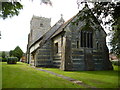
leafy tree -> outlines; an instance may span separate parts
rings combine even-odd
[[[8,18],[9,17],[13,17],[15,15],[19,16],[18,15],[20,10],[23,9],[23,5],[20,4],[22,3],[16,2],[0,2],[0,6],[2,6],[2,8],[0,8],[0,17],[4,19]]]
[[[6,55],[4,50],[2,53],[2,58],[5,58]]]
[[[95,2],[93,3],[94,7],[93,6],[92,10],[95,15],[99,20],[100,22],[101,20],[101,24],[105,25],[103,26],[107,25],[111,25],[112,27],[116,27],[112,29],[111,32],[112,32],[111,34],[111,38],[110,42],[111,48],[112,46],[111,52],[115,54],[120,58],[120,1],[108,2],[102,2],[98,1],[100,2]],[[89,3],[87,2],[81,2],[84,3]]]
[[[120,1],[119,3],[115,8],[113,15],[114,22],[112,26],[113,26],[112,33],[111,41],[110,44],[112,47],[111,52],[117,55],[117,56],[120,60]]]
[[[13,57],[13,52],[14,54],[13,50],[10,50],[9,54],[11,58],[12,55]]]
[[[112,32],[111,35],[110,45],[112,46],[111,52],[117,55],[117,56],[120,60],[120,16],[118,19],[118,23],[114,23],[113,26],[113,28],[111,32]]]
[[[101,14],[103,15],[102,18],[107,18],[105,17],[111,16],[111,19],[109,18],[110,19],[104,22],[105,26],[107,24],[112,24],[112,28],[113,27],[111,31],[112,33],[111,34],[111,38],[110,42],[111,48],[112,46],[111,52],[117,55],[118,58],[120,58],[120,2],[103,2],[99,3],[95,3],[95,6],[93,10],[95,14],[96,12],[96,14],[98,18],[102,15]]]
[[[20,61],[21,56],[22,58],[23,52],[19,46],[17,46],[13,51],[13,56],[17,57]]]

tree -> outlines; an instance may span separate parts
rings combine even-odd
[[[117,55],[117,56],[120,60],[120,1],[115,8],[114,11],[113,15],[114,21],[113,25],[111,26],[113,26],[112,33],[113,31],[110,44],[112,47],[111,52]]]
[[[112,46],[111,52],[117,55],[118,58],[120,58],[120,1],[116,1],[115,3],[115,0],[112,2],[102,2],[98,1],[100,2],[95,2],[93,3],[94,7],[93,6],[92,10],[94,14],[99,20],[101,23],[102,24],[105,26],[105,25],[109,25],[113,27],[111,31],[112,32],[111,34],[111,38],[110,42],[111,48]],[[80,5],[80,3],[89,3],[87,2],[77,2],[78,5]],[[81,0],[77,0],[79,1]]]
[[[0,8],[0,17],[4,19],[8,18],[9,17],[13,17],[15,15],[19,16],[18,15],[20,10],[23,9],[23,5],[20,4],[22,3],[16,2],[0,2],[0,6],[2,6],[2,8]]]
[[[120,59],[120,16],[117,21],[118,21],[118,23],[114,23],[113,26],[113,28],[111,32],[113,32],[111,34],[110,45],[112,46],[111,53],[112,53],[116,54],[119,59]]]
[[[18,58],[20,61],[21,56],[22,58],[23,52],[19,46],[17,46],[13,51],[13,56]]]
[[[2,58],[5,58],[6,55],[4,50],[2,53]]]
[[[11,58],[12,55],[13,57],[13,52],[14,54],[13,50],[10,50],[9,54]]]
[[[105,21],[104,24],[106,25],[107,24],[111,24],[112,26],[110,43],[111,47],[112,47],[111,52],[117,55],[118,58],[120,58],[120,2],[102,2],[100,3],[96,3],[94,9],[93,8],[94,14],[95,12],[98,18],[102,15],[100,14],[103,14],[102,18],[106,18],[106,17],[110,16],[112,17],[108,19],[110,20]]]

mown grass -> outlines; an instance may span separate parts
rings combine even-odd
[[[114,70],[112,71],[62,71],[58,69],[54,68],[43,68],[43,69],[51,71],[59,74],[73,78],[84,82],[85,83],[91,86],[93,86],[99,88],[116,88],[120,87],[120,85],[117,84],[119,84],[118,81],[119,76],[118,73],[120,72],[118,68],[118,66],[114,66]]]
[[[48,73],[36,70],[33,68],[29,67],[29,65],[27,64],[21,63],[9,65],[4,62],[3,61],[2,70],[3,68],[2,73],[2,87],[5,88],[79,88],[83,87],[78,85],[70,82],[61,78],[55,76]],[[114,66],[114,71],[62,71],[58,69],[54,68],[41,68],[43,69],[51,71],[59,74],[73,78],[77,80],[79,80],[91,86],[99,88],[117,88],[119,87],[118,82],[119,75],[117,74],[120,72],[118,68],[118,66]]]
[[[5,62],[3,62],[2,65],[2,88],[79,88],[83,87],[76,84],[74,84],[68,81],[61,78],[55,76],[51,74],[41,71],[39,71],[35,69],[30,67],[26,64],[22,63],[12,64],[8,64]]]
[[[2,86],[2,72],[1,74],[2,70],[2,63],[0,59],[0,90],[1,90]]]

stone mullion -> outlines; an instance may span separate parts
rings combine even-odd
[[[93,43],[92,37],[92,33],[91,32],[89,38],[91,39],[89,40],[90,44],[90,48],[94,47],[93,46],[92,42]]]
[[[91,49],[91,33],[89,33],[89,46]]]
[[[91,48],[93,48],[93,36],[91,32]]]
[[[90,44],[89,43],[89,32],[87,35],[87,45],[88,43],[87,47],[89,48]]]
[[[84,39],[83,44],[84,42],[83,47],[86,47],[86,33],[84,31],[83,36],[84,34],[83,39]]]
[[[87,43],[88,38],[87,37],[88,33],[86,31],[86,47],[88,47],[88,41]]]
[[[81,47],[83,47],[83,32],[81,30],[81,40],[80,38],[81,42]]]

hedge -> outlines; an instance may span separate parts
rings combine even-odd
[[[8,57],[7,64],[16,64],[18,60],[18,58],[16,57]]]
[[[9,58],[2,58],[2,62],[7,62],[7,59]]]

